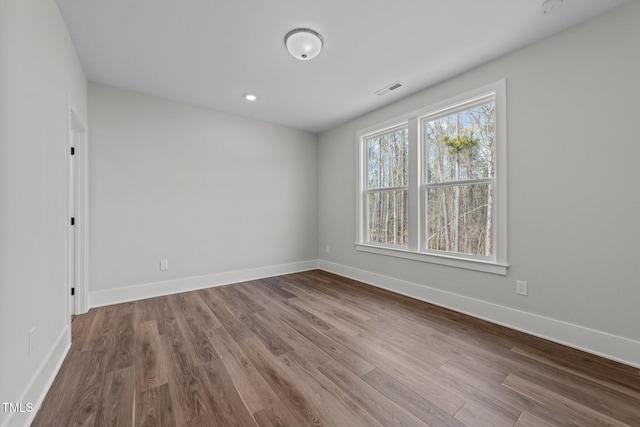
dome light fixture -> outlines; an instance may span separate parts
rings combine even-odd
[[[248,101],[255,101],[257,100],[257,96],[255,94],[247,93],[242,96]]]
[[[285,44],[289,52],[294,58],[305,61],[315,58],[321,51],[323,44],[323,39],[321,35],[315,31],[307,28],[297,28],[287,33],[285,37]]]

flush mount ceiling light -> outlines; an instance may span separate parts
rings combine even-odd
[[[298,28],[289,32],[285,37],[285,44],[290,54],[297,59],[302,60],[309,60],[315,58],[320,53],[323,44],[323,40],[320,34],[313,30],[306,28]]]
[[[248,101],[255,101],[257,100],[257,96],[255,94],[247,93],[242,96]]]

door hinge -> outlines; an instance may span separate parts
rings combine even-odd
[[[71,221],[70,221],[72,226],[75,225],[75,218],[73,217],[71,217]]]
[[[75,147],[70,147],[70,155],[75,155]]]
[[[74,296],[75,294],[75,287],[72,287],[71,290],[71,296]]]

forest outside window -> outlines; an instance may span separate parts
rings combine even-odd
[[[483,271],[498,274],[506,274],[506,127],[505,82],[501,81],[360,132],[358,136],[360,155],[359,167],[358,238],[356,244],[358,250]]]
[[[367,137],[365,142],[367,153],[367,182],[366,197],[368,205],[368,241],[380,244],[406,247],[408,240],[408,212],[407,208],[408,194],[408,129],[405,124],[400,127]]]

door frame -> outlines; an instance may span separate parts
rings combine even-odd
[[[74,307],[67,307],[67,313],[78,314],[87,312],[88,308],[88,234],[89,230],[88,225],[88,128],[78,111],[69,97],[68,102],[67,163],[67,170],[68,192],[67,196],[68,213],[67,232],[68,236],[67,255],[68,276],[65,290],[68,302],[71,285],[72,275],[75,269],[75,290]],[[75,223],[72,227],[70,219],[73,215]],[[74,155],[71,157],[71,147],[74,147]],[[72,316],[68,316],[70,322]]]

